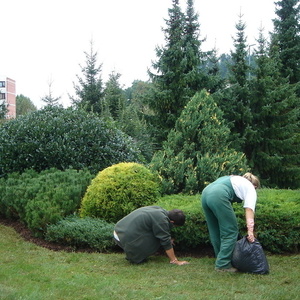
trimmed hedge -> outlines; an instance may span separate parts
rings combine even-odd
[[[84,218],[80,218],[76,216],[69,216],[55,224],[49,225],[46,232],[46,240],[73,247],[76,249],[81,248],[85,248],[87,247],[100,252],[107,251],[115,246],[113,239],[114,224],[107,223],[106,221],[100,219],[96,219],[88,217]]]
[[[159,178],[143,165],[135,163],[119,163],[101,171],[93,180],[82,200],[80,211],[80,216],[83,217],[89,216],[103,219],[109,222],[116,222],[135,209],[142,206],[151,205],[159,198]]]
[[[46,225],[55,223],[64,217],[73,213],[79,208],[80,202],[85,192],[93,177],[90,172],[86,170],[82,171],[71,170],[61,171],[53,168],[39,173],[32,170],[28,170],[21,174],[17,173],[9,174],[8,179],[0,178],[0,214],[9,219],[20,219],[35,235],[43,236]]]
[[[273,253],[298,253],[300,244],[300,190],[288,190],[260,189],[258,192],[258,199],[255,216],[255,232],[264,249]],[[160,199],[156,204],[168,210],[176,208],[181,209],[186,213],[186,224],[182,227],[173,228],[176,245],[183,249],[194,248],[210,244],[207,227],[201,204],[201,195],[194,196],[170,195]],[[247,233],[244,212],[242,204],[235,203],[233,206],[236,213],[241,234],[244,235]]]

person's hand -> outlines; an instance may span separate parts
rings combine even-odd
[[[248,235],[247,238],[250,243],[253,243],[255,240],[254,234],[251,232],[249,233],[248,231]]]
[[[189,264],[189,262],[185,261],[180,261],[176,259],[172,260],[174,261],[170,261],[170,264],[183,265]]]

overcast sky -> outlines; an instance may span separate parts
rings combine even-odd
[[[1,20],[0,49],[0,75],[16,80],[17,93],[29,97],[39,109],[43,104],[40,99],[48,94],[49,82],[52,82],[52,92],[54,97],[61,97],[60,103],[67,107],[70,103],[68,94],[74,95],[73,81],[77,83],[76,75],[82,76],[80,65],[85,65],[85,58],[84,51],[89,52],[91,39],[94,44],[94,50],[98,55],[98,65],[102,64],[102,78],[105,83],[112,70],[122,75],[120,81],[123,86],[128,88],[134,80],[148,80],[147,68],[151,66],[151,61],[156,59],[155,54],[155,46],[164,44],[164,36],[161,28],[165,26],[165,21],[168,17],[168,8],[172,8],[172,0],[10,0],[1,2],[0,11]],[[202,50],[208,50],[216,46],[219,53],[228,53],[233,47],[233,38],[236,33],[235,25],[241,11],[246,27],[247,44],[254,44],[261,26],[265,29],[266,37],[273,28],[272,19],[276,18],[274,0],[194,0],[195,11],[199,13],[199,20],[202,38],[206,37],[206,41],[202,46]],[[184,12],[187,0],[180,0]]]

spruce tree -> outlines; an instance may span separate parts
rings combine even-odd
[[[124,92],[119,82],[121,75],[120,73],[115,73],[114,71],[109,74],[109,78],[106,84],[104,91],[104,100],[106,109],[107,109],[114,120],[120,120],[125,107],[125,101],[126,101]]]
[[[300,82],[300,35],[299,10],[300,12],[299,0],[283,0],[275,2],[276,6],[275,12],[278,17],[273,20],[274,28],[274,32],[272,35],[273,42],[277,44],[279,48],[279,56],[281,60],[282,64],[281,72],[284,77],[289,78],[289,82],[292,84]]]
[[[91,41],[90,53],[85,52],[86,60],[86,66],[80,66],[83,75],[82,79],[78,74],[77,77],[79,84],[73,83],[75,91],[76,97],[70,96],[72,103],[75,107],[83,109],[89,112],[93,112],[101,114],[104,109],[103,100],[103,86],[101,77],[101,73],[102,65],[97,66],[97,52],[94,52],[93,46],[93,42]]]
[[[151,65],[156,73],[148,71],[154,85],[153,93],[149,98],[149,106],[154,112],[152,124],[155,124],[157,129],[156,135],[159,145],[165,139],[170,129],[174,128],[175,123],[185,105],[195,93],[207,86],[209,80],[209,76],[204,69],[204,64],[207,54],[200,50],[202,40],[199,40],[200,32],[200,25],[198,21],[198,15],[194,10],[194,0],[187,0],[187,9],[185,15],[181,10],[179,4],[179,0],[173,0],[173,6],[169,11],[169,19],[165,21],[167,26],[164,30],[166,43],[165,47],[156,47],[156,54],[159,60]]]
[[[194,0],[187,0],[187,7],[185,17],[184,31],[183,40],[183,48],[185,71],[184,70],[185,81],[188,88],[187,93],[189,95],[189,99],[194,96],[195,93],[206,87],[207,87],[208,77],[203,68],[204,62],[207,57],[207,53],[201,51],[200,47],[204,40],[200,40],[200,25],[198,21],[199,17],[197,13],[195,13],[194,6]]]
[[[184,24],[184,16],[179,5],[179,0],[172,0],[173,4],[172,8],[169,11],[169,18],[166,22],[166,27],[163,31],[165,35],[165,39],[166,43],[165,47],[157,47],[156,50],[157,61],[152,63],[152,66],[155,72],[149,71],[149,75],[155,87],[152,95],[148,98],[149,107],[153,110],[154,114],[152,118],[152,124],[155,124],[158,129],[157,134],[158,143],[161,143],[166,137],[169,130],[174,127],[175,122],[187,101],[186,86],[184,79],[184,74],[186,70],[184,62],[183,42]]]
[[[244,144],[250,129],[251,119],[251,114],[249,104],[249,89],[247,75],[249,68],[247,61],[247,47],[248,47],[245,35],[245,30],[246,26],[242,19],[242,15],[240,15],[238,23],[236,25],[237,32],[234,41],[234,51],[231,51],[232,64],[229,67],[229,77],[228,88],[224,89],[221,93],[216,94],[215,98],[223,111],[225,119],[226,119],[231,127],[231,138],[233,147],[239,151],[244,151]]]
[[[251,82],[251,110],[253,118],[252,122],[253,134],[247,138],[245,149],[246,154],[253,171],[259,175],[264,185],[283,188],[300,188],[300,168],[299,113],[295,88],[289,84],[289,80],[281,75],[282,66],[280,56],[280,50],[273,45],[271,49],[271,56],[268,52],[267,40],[264,37],[261,29],[258,41],[258,49],[256,52],[256,64],[255,77]]]
[[[53,81],[51,78],[48,82],[48,94],[41,98],[42,101],[46,103],[47,106],[58,106],[59,104],[59,99],[60,101],[61,97],[54,97],[53,94],[52,87]]]

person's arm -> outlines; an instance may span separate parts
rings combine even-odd
[[[168,250],[165,250],[165,251],[167,255],[170,260],[171,265],[172,264],[181,265],[189,264],[189,262],[185,261],[179,261],[176,257],[174,251],[174,249],[172,248]]]
[[[245,215],[247,227],[247,231],[248,235],[247,238],[249,242],[254,242],[255,239],[254,234],[254,213],[252,209],[250,208],[245,208]]]

